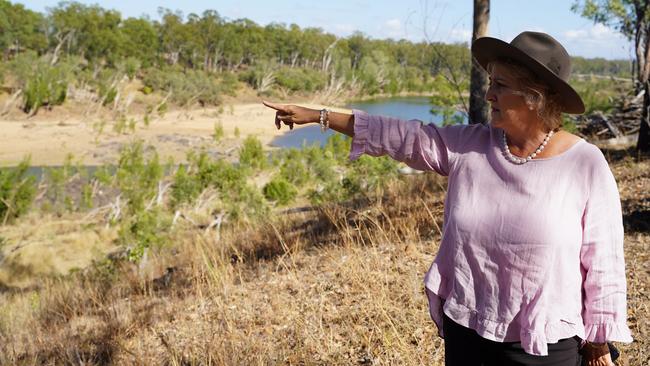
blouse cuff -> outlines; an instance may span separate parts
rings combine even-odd
[[[594,343],[603,343],[612,341],[628,343],[633,341],[630,330],[626,323],[615,323],[611,323],[589,324],[585,325],[585,340]]]
[[[349,158],[351,160],[356,160],[366,151],[366,147],[368,143],[369,133],[368,129],[369,125],[369,115],[363,111],[357,110],[353,110],[354,120],[354,136],[352,140],[350,153]]]

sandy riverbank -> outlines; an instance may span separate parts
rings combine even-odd
[[[99,117],[86,117],[45,112],[30,118],[0,120],[0,166],[13,166],[29,155],[33,166],[50,166],[63,164],[67,155],[72,153],[74,161],[87,165],[98,165],[115,163],[121,146],[137,139],[143,140],[146,144],[155,146],[163,162],[170,157],[176,162],[182,162],[189,150],[202,147],[215,156],[226,156],[236,150],[245,136],[256,135],[266,148],[271,148],[269,144],[276,137],[285,133],[289,130],[285,127],[278,131],[274,124],[274,111],[264,106],[260,103],[235,104],[227,105],[220,109],[216,108],[195,109],[187,111],[170,111],[161,116],[153,116],[146,127],[142,115],[129,115],[126,121],[136,121],[135,130],[121,133],[115,132],[115,126],[120,122]],[[218,143],[213,140],[214,127],[217,123],[221,123],[225,136]],[[323,108],[318,105],[300,104],[311,108]],[[239,128],[240,138],[235,137],[235,128]]]

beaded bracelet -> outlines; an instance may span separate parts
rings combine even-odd
[[[321,132],[324,133],[329,127],[329,112],[331,112],[327,109],[322,109],[321,111],[320,109],[319,119],[319,123],[321,127]]]

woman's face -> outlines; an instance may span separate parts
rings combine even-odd
[[[499,64],[495,64],[489,77],[489,87],[486,94],[486,100],[491,103],[490,118],[490,123],[495,127],[504,128],[519,124],[524,124],[530,116],[531,110],[526,102],[524,97],[519,93],[519,84],[515,78],[509,73],[507,68]]]

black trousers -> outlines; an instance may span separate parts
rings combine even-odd
[[[443,319],[443,329],[445,341],[445,366],[580,366],[582,359],[578,352],[582,341],[577,337],[562,339],[558,343],[548,344],[548,356],[538,356],[525,353],[520,342],[495,342],[481,337],[473,330],[459,325],[445,315]]]

